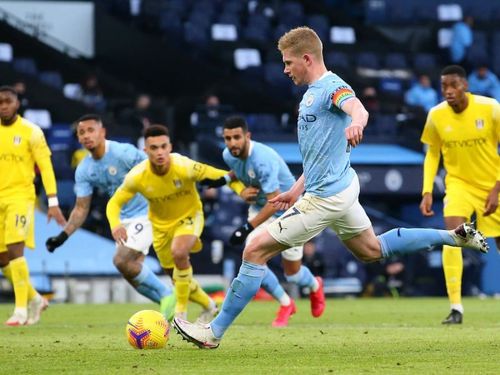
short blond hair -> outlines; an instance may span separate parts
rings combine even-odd
[[[321,40],[315,31],[308,27],[302,26],[304,27],[298,27],[291,30],[284,34],[278,41],[278,50],[283,53],[285,50],[289,50],[294,55],[301,56],[307,53],[313,55],[318,59],[322,59],[323,55],[322,53],[323,47]]]

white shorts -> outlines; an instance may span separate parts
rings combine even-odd
[[[267,227],[268,231],[273,238],[280,243],[291,246],[297,246],[302,245],[309,240],[314,237],[327,227],[330,227],[338,236],[342,240],[347,240],[355,236],[361,232],[371,227],[371,222],[358,200],[359,192],[359,181],[356,175],[349,187],[341,192],[331,197],[323,198],[311,195],[307,193],[282,215]]]
[[[136,217],[122,220],[122,224],[123,224],[127,231],[127,240],[124,245],[128,248],[142,253],[146,255],[148,254],[150,247],[153,241],[152,226],[147,216],[140,216]]]
[[[302,245],[297,246],[284,250],[281,254],[284,259],[290,261],[297,261],[302,259],[303,255],[303,247]],[[247,243],[259,233],[264,230],[273,222],[278,218],[272,216],[258,226],[248,235],[247,239]],[[250,207],[248,214],[248,220],[253,219],[257,215],[259,211],[252,207]]]

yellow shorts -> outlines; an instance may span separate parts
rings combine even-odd
[[[191,253],[199,252],[202,248],[202,243],[199,238],[203,230],[204,222],[203,211],[199,211],[193,216],[189,216],[180,220],[173,226],[167,229],[157,227],[153,222],[153,246],[160,262],[161,266],[165,269],[169,269],[174,268],[174,263],[171,249],[172,243],[174,238],[183,235],[194,235],[198,237],[195,246],[191,249]]]
[[[34,231],[34,208],[35,204],[34,200],[25,200],[20,198],[17,200],[0,200],[0,252],[7,252],[7,245],[25,241],[25,246],[31,248],[35,248]]]
[[[500,237],[500,209],[488,216],[483,216],[488,192],[474,187],[454,183],[450,184],[446,187],[446,194],[443,201],[444,205],[443,212],[445,217],[456,216],[470,219],[473,214],[476,213],[476,227],[487,237]]]

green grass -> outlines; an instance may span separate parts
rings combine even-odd
[[[192,374],[320,374],[329,373],[346,374],[403,373],[426,374],[500,374],[500,304],[498,300],[465,299],[466,313],[463,326],[444,327],[439,322],[447,314],[448,304],[445,299],[329,299],[325,315],[318,319],[311,318],[307,299],[298,303],[299,312],[292,318],[289,328],[275,329],[270,327],[277,305],[272,302],[252,302],[227,333],[220,347],[215,350],[201,350],[183,340],[172,330],[167,349],[144,351],[131,349],[125,338],[125,326],[128,318],[138,310],[156,306],[124,304],[104,305],[51,305],[39,325],[30,327],[0,327],[0,374]],[[7,318],[13,305],[0,305],[0,317]],[[199,310],[193,306],[190,318],[194,318]]]

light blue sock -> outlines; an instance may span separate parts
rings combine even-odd
[[[284,294],[285,294],[285,290],[283,288],[280,284],[278,279],[274,272],[267,267],[266,268],[266,272],[262,281],[261,286],[264,290],[273,296],[276,300],[280,301]]]
[[[289,282],[294,283],[300,286],[301,287],[307,287],[313,289],[315,288],[317,284],[316,280],[311,272],[308,267],[307,267],[303,265],[300,268],[299,272],[293,275],[285,275],[286,280]]]
[[[445,245],[456,246],[456,242],[455,241],[448,231],[444,230],[414,228],[416,229],[398,228],[389,231],[378,236],[381,246],[382,257],[386,258],[396,254],[406,254],[424,250],[430,250],[435,246]]]
[[[248,303],[254,296],[260,287],[266,271],[266,266],[243,261],[237,277],[233,280],[225,298],[220,312],[214,320],[210,323],[213,334],[217,338],[221,338],[225,332],[232,323]]]
[[[137,291],[148,298],[157,303],[159,303],[162,298],[171,294],[173,290],[160,281],[158,277],[143,263],[141,271],[133,280],[133,283]]]

